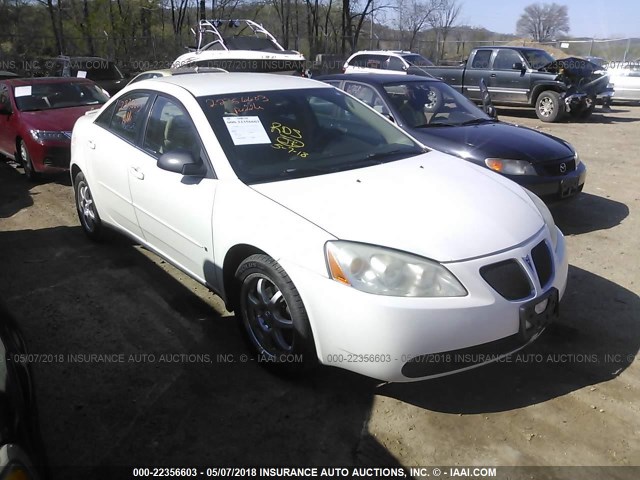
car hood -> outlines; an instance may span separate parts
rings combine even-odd
[[[362,242],[394,248],[443,262],[456,261],[482,256],[513,247],[537,233],[544,225],[541,215],[522,188],[501,176],[451,156],[436,151],[408,159],[355,170],[285,181],[253,185],[253,189],[303,217],[340,239]]]
[[[22,121],[29,126],[28,127],[39,130],[60,131],[71,131],[77,119],[82,116],[88,111],[101,108],[103,105],[91,105],[85,106],[63,108],[28,112],[21,112]]]
[[[561,159],[573,155],[573,150],[562,141],[552,136],[524,127],[498,122],[493,122],[470,126],[450,127],[431,127],[419,129],[410,129],[409,133],[429,147],[469,160],[473,160],[482,164],[486,158],[497,158],[529,161],[533,164]]]

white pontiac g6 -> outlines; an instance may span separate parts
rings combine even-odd
[[[505,178],[463,160],[427,149],[366,105],[331,86],[305,78],[249,73],[197,73],[141,81],[127,87],[100,109],[81,117],[73,129],[71,171],[79,219],[87,236],[98,240],[107,227],[124,232],[221,296],[240,321],[257,353],[276,369],[300,373],[319,363],[343,368],[386,381],[414,381],[472,368],[516,351],[536,339],[555,317],[566,285],[568,267],[564,239],[545,205],[535,196]]]

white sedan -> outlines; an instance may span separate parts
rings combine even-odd
[[[126,88],[99,110],[81,117],[73,129],[71,171],[80,223],[89,238],[98,239],[107,226],[124,232],[220,295],[243,325],[260,361],[279,370],[301,372],[321,362],[387,381],[409,381],[444,375],[493,361],[532,342],[558,314],[558,304],[565,290],[568,266],[564,238],[546,207],[538,198],[507,179],[455,157],[428,150],[375,111],[330,85],[303,78],[250,73],[199,73],[141,81]]]

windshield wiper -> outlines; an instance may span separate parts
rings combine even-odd
[[[497,121],[494,119],[489,119],[477,118],[470,120],[466,121],[459,124],[460,126],[471,125],[486,123],[492,123]]]
[[[427,123],[413,127],[414,128],[421,128],[440,127],[454,127],[459,125],[460,124],[455,124],[443,122],[436,122],[434,123]]]
[[[417,151],[413,149],[408,149],[396,149],[388,151],[372,153],[367,156],[367,160],[374,161],[379,164],[385,163],[384,161],[380,161],[380,159],[393,156],[402,155],[419,155],[422,151]]]

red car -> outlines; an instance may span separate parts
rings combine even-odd
[[[71,133],[76,120],[86,112],[101,107],[108,99],[108,95],[92,81],[82,78],[29,78],[0,80],[0,153],[21,163],[27,176],[34,181],[40,173],[51,173],[68,170],[70,159],[70,145]]]

